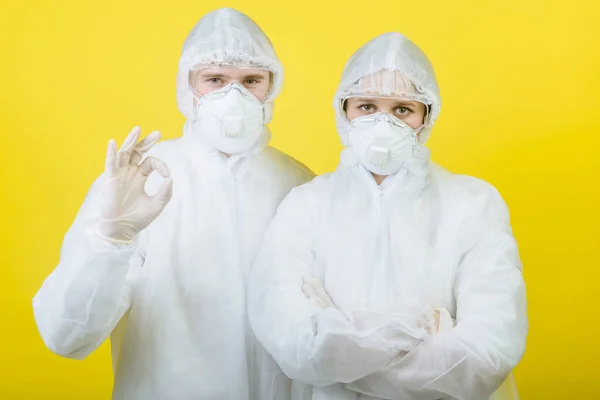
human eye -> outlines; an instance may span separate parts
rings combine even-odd
[[[358,106],[358,107],[360,110],[370,114],[370,113],[374,113],[376,111],[376,107],[374,104],[366,103]]]
[[[399,106],[393,109],[394,113],[398,115],[403,116],[409,115],[412,111],[410,108],[403,106]]]
[[[207,78],[206,78],[205,82],[212,84],[222,84],[223,82],[223,80],[221,78],[217,77],[209,77]]]

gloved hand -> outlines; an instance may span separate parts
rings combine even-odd
[[[325,309],[330,307],[335,308],[335,306],[326,292],[320,280],[316,278],[311,278],[309,279],[304,279],[303,281],[302,290],[306,297],[314,301],[316,305],[320,307]]]
[[[439,309],[435,309],[434,311],[435,327],[429,333],[446,333],[451,331],[455,324],[454,320],[446,309],[441,308]]]
[[[108,145],[106,160],[106,173],[107,177],[103,194],[103,202],[101,208],[97,227],[100,234],[118,242],[130,242],[160,214],[171,198],[173,182],[167,165],[162,161],[153,157],[148,157],[141,162],[144,154],[161,138],[159,131],[153,132],[138,143],[141,132],[140,127],[135,127],[128,136],[118,152],[115,141],[111,139]],[[152,171],[157,171],[164,179],[157,193],[152,196],[147,195],[144,188],[147,179]]]

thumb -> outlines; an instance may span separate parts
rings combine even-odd
[[[322,283],[319,279],[313,278],[312,281],[312,286],[314,289],[316,295],[322,300],[329,305],[333,307],[333,304]]]
[[[159,212],[165,207],[172,197],[173,191],[173,181],[172,177],[168,176],[169,177],[164,178],[157,192],[151,197],[151,201],[154,206]]]

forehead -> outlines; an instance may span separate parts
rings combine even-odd
[[[358,82],[355,89],[364,93],[381,94],[385,95],[416,94],[417,92],[416,88],[412,81],[401,71],[379,70],[379,71],[363,76]]]
[[[200,74],[202,76],[220,76],[236,80],[242,79],[250,76],[267,78],[270,72],[264,69],[250,68],[241,68],[219,67],[213,67],[209,68],[203,68],[197,70],[197,74]]]
[[[391,97],[362,97],[352,97],[348,99],[349,102],[354,103],[367,103],[374,104],[378,106],[388,106],[393,107],[401,105],[417,105],[421,103],[415,100],[395,98]]]

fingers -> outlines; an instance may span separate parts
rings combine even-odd
[[[156,193],[152,196],[150,198],[157,214],[161,212],[162,210],[172,197],[173,191],[173,181],[170,175],[170,170],[165,162],[150,155],[149,157],[145,158],[140,166],[143,175],[147,177],[154,171],[157,172],[164,178],[161,185]]]
[[[141,128],[136,126],[132,130],[119,150],[117,157],[117,166],[120,168],[127,166],[129,162],[131,154],[137,143],[141,134]]]
[[[117,166],[117,146],[115,140],[111,139],[108,143],[105,164],[105,169],[108,174],[112,175],[116,172]]]
[[[160,140],[161,136],[160,131],[154,131],[147,136],[142,140],[138,142],[141,135],[141,127],[135,126],[127,137],[118,152],[116,152],[115,161],[111,155],[111,171],[114,172],[117,168],[121,168],[128,165],[137,166],[142,160],[144,154],[155,144]],[[108,161],[108,151],[107,153],[107,163]],[[115,151],[116,149],[116,142],[115,144]]]
[[[302,290],[306,298],[314,302],[318,307],[322,308],[326,308],[326,304],[319,297],[315,292],[313,288],[310,284],[303,284],[302,286]]]
[[[159,131],[154,131],[147,136],[138,143],[135,146],[131,155],[129,162],[130,165],[135,166],[139,165],[145,153],[155,144],[161,139],[161,135]]]
[[[317,296],[324,296],[328,297],[322,284],[320,280],[315,278],[312,278],[310,282]]]
[[[309,285],[310,283],[317,292],[321,289],[324,290],[323,286],[320,280],[316,278],[312,277],[314,278],[310,278]]]
[[[433,320],[432,324],[428,328],[429,333],[434,334],[432,333],[436,333],[439,331],[440,321],[440,315],[439,311],[435,310],[434,309]]]
[[[159,189],[156,194],[154,194],[151,198],[155,203],[161,210],[169,202],[172,197],[173,191],[173,179],[169,176],[164,179]]]
[[[305,296],[309,299],[314,301],[319,307],[323,308],[334,307],[333,303],[325,291],[322,284],[319,279],[313,278],[308,280],[304,279],[303,281],[302,290]]]
[[[170,171],[166,163],[161,160],[151,156],[150,156],[145,159],[140,166],[143,175],[146,176],[150,175],[151,172],[156,171],[164,178],[170,177]]]
[[[310,299],[315,297],[315,293],[314,290],[311,285],[305,284],[302,285],[302,290],[305,296]]]
[[[158,131],[153,131],[142,140],[135,146],[135,150],[141,152],[142,154],[146,152],[157,142],[161,139],[161,133]]]
[[[334,306],[321,281],[322,280],[316,279],[318,278],[313,278],[311,283],[317,297],[327,304],[327,306],[331,306],[332,307]]]

